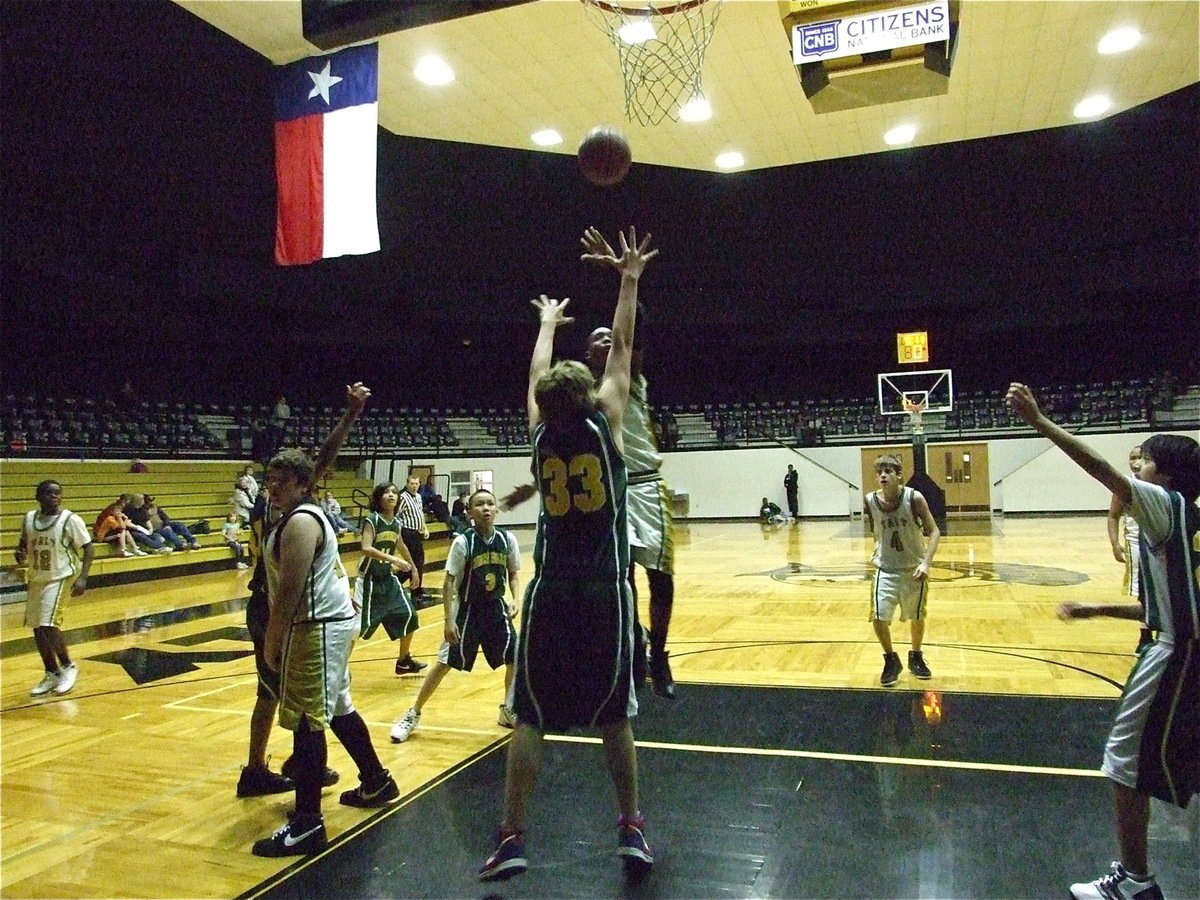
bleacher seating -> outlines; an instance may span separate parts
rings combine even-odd
[[[223,462],[152,461],[147,473],[130,473],[126,462],[47,460],[5,460],[0,471],[0,563],[4,569],[15,570],[14,555],[24,514],[37,506],[34,496],[36,484],[47,477],[59,480],[64,488],[63,506],[79,514],[90,530],[99,512],[122,493],[150,493],[173,518],[190,525],[199,521],[208,522],[211,533],[197,536],[201,549],[140,557],[118,557],[113,546],[98,543],[91,573],[93,581],[135,573],[166,577],[190,570],[206,570],[233,565],[233,557],[222,538],[221,527],[229,511],[234,478],[241,470],[242,464]],[[353,519],[358,508],[354,495],[370,491],[371,483],[346,472],[333,472],[323,483],[341,503],[348,519]],[[343,551],[358,548],[358,537],[352,533],[340,538]],[[429,529],[444,528],[433,523]],[[241,532],[247,542],[249,531]]]
[[[0,436],[7,457],[172,458],[208,458],[225,453],[239,459],[251,451],[251,428],[271,422],[272,406],[248,404],[142,402],[123,406],[69,398],[8,397],[0,403]],[[684,404],[657,403],[652,407],[655,429],[665,450],[691,450],[767,446],[778,442],[805,447],[829,443],[871,443],[904,440],[909,432],[905,416],[880,415],[877,398],[865,396]],[[374,407],[368,407],[347,440],[343,454],[362,457],[414,455],[518,455],[530,452],[526,411],[522,408],[475,408]],[[1200,389],[1164,388],[1149,379],[1041,386],[1035,392],[1052,416],[1072,429],[1135,430],[1174,423],[1190,424],[1200,399]],[[986,389],[958,390],[951,413],[925,416],[926,432],[953,438],[989,437],[1024,431],[1002,402],[1002,385]],[[296,404],[286,430],[285,445],[312,448],[319,444],[341,417],[340,407]]]

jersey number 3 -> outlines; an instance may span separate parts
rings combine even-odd
[[[607,501],[607,493],[602,479],[603,467],[600,460],[595,454],[585,453],[571,458],[569,462],[557,457],[548,457],[543,460],[541,469],[542,491],[546,510],[549,515],[557,517],[565,515],[573,507],[583,513],[591,513],[603,508]],[[572,492],[571,478],[578,478],[579,490]]]

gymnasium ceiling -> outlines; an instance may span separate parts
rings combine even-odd
[[[380,125],[397,135],[533,150],[532,132],[552,127],[564,137],[563,143],[542,152],[573,154],[581,136],[598,123],[621,125],[631,140],[635,162],[718,172],[714,159],[721,151],[740,150],[748,170],[890,151],[882,135],[896,124],[916,125],[915,147],[1078,124],[1072,110],[1081,99],[1102,92],[1113,99],[1108,117],[1200,80],[1200,4],[1193,2],[1076,2],[1072,0],[963,0],[956,56],[947,94],[817,115],[800,87],[777,2],[726,0],[703,67],[703,88],[714,111],[709,121],[644,126],[626,121],[616,49],[576,0],[542,0],[392,33],[380,38]],[[180,5],[279,65],[322,52],[302,38],[300,1],[176,0]],[[456,80],[443,87],[428,87],[411,75],[416,60],[429,53],[440,55],[455,70]],[[1142,32],[1141,44],[1113,57],[1098,55],[1097,44],[1109,29],[1132,25]]]

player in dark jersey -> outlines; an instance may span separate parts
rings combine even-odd
[[[397,511],[401,492],[393,482],[375,485],[362,530],[362,559],[354,590],[355,605],[361,610],[361,637],[368,640],[381,624],[391,640],[399,642],[395,674],[414,674],[426,668],[427,664],[414,660],[410,653],[412,638],[419,625],[415,601],[402,584],[397,572],[409,575],[414,590],[421,586],[421,574],[401,537],[401,526]]]
[[[544,731],[590,726],[599,727],[620,809],[617,852],[630,866],[644,869],[654,862],[643,833],[644,821],[639,809],[636,753],[630,721],[638,710],[632,671],[634,609],[628,582],[629,550],[626,515],[626,471],[622,455],[622,418],[630,390],[630,366],[639,279],[646,264],[658,251],[647,251],[649,235],[639,243],[634,230],[621,235],[619,257],[594,228],[583,236],[584,260],[611,264],[622,277],[612,329],[612,347],[599,385],[584,363],[552,360],[556,328],[570,321],[564,314],[567,303],[543,295],[534,301],[541,323],[531,362],[527,402],[534,449],[534,470],[541,501],[534,552],[535,574],[525,594],[511,703],[517,722],[508,753],[504,813],[496,849],[480,870],[481,879],[490,880],[518,874],[526,870],[523,829],[526,805],[538,774]]]
[[[414,704],[392,727],[391,740],[398,743],[407,740],[420,721],[422,709],[450,670],[471,671],[481,648],[492,670],[504,664],[506,696],[511,686],[515,656],[516,634],[511,620],[516,613],[520,551],[514,534],[494,526],[497,511],[496,498],[490,490],[480,489],[471,494],[468,506],[472,526],[456,536],[449,551],[442,594],[444,610],[444,639],[434,666],[426,676]],[[507,702],[500,704],[498,725],[513,728],[515,720]]]

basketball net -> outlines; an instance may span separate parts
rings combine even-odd
[[[911,429],[913,434],[923,434],[922,418],[922,413],[927,406],[927,402],[912,401],[907,397],[903,397],[902,402],[903,408],[909,415]]]
[[[700,69],[724,0],[693,0],[677,3],[643,2],[639,5],[605,0],[581,0],[590,18],[610,38],[617,50],[624,83],[627,118],[645,125],[657,125],[666,117],[679,122],[681,106],[695,98],[703,99]]]

